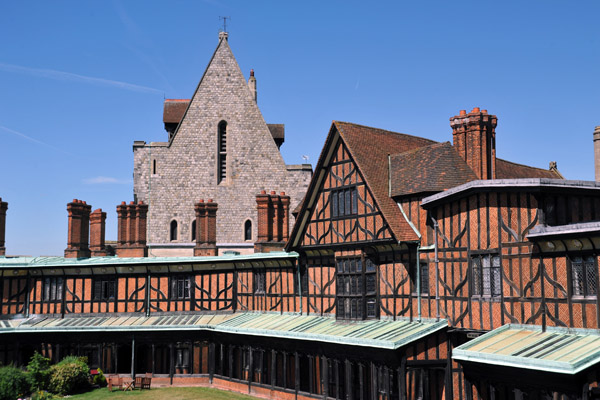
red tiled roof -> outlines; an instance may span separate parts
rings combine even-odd
[[[508,179],[531,178],[541,178],[560,179],[564,179],[561,174],[554,170],[547,170],[515,163],[497,158],[496,161],[496,179]]]
[[[163,123],[174,123],[178,124],[182,119],[189,104],[190,99],[166,99],[164,102]]]
[[[477,180],[477,176],[460,156],[449,142],[444,142],[422,147],[414,150],[390,156],[391,166],[391,197],[431,192],[439,192],[465,183],[473,180]]]
[[[416,234],[402,215],[393,197],[402,195],[442,191],[478,179],[474,173],[449,142],[441,143],[428,139],[345,122],[334,121],[318,161],[315,171],[304,200],[294,211],[299,213],[286,248],[288,251],[298,245],[299,241],[308,220],[305,213],[310,211],[316,198],[314,194],[323,178],[322,170],[327,167],[326,162],[337,132],[345,143],[374,197],[378,207],[389,225],[396,240],[401,241],[417,240]],[[564,179],[557,170],[545,170],[496,159],[497,179],[538,178]],[[388,154],[391,162],[391,176],[388,176]],[[388,186],[388,179],[392,179],[391,198]]]
[[[334,121],[334,125],[343,139],[349,151],[364,177],[367,185],[370,189],[384,217],[398,241],[414,240],[418,239],[415,233],[399,211],[397,204],[388,194],[388,154],[401,153],[437,143],[434,141],[419,137],[343,122]]]

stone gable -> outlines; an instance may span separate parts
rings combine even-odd
[[[255,196],[262,190],[284,192],[290,195],[292,210],[300,202],[308,186],[312,172],[307,167],[288,169],[253,97],[225,36],[221,38],[218,46],[189,104],[187,111],[169,143],[134,142],[134,193],[137,199],[149,203],[148,222],[148,244],[165,244],[179,248],[192,241],[191,224],[194,219],[194,203],[202,199],[212,199],[218,203],[217,222],[217,244],[244,244],[250,249],[257,235],[257,216]],[[218,162],[218,126],[221,121],[226,121],[226,178],[217,184]],[[252,221],[253,241],[245,243],[244,238],[244,225],[247,219]],[[174,218],[178,223],[178,237],[176,241],[170,241],[169,225]]]

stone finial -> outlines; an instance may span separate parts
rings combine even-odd
[[[248,80],[248,85],[253,98],[256,103],[257,101],[257,83],[256,79],[254,75],[254,71],[255,70],[251,69],[250,74],[250,76]]]

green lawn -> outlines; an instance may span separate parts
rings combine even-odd
[[[141,391],[139,390],[124,392],[115,390],[111,392],[106,388],[97,389],[83,394],[75,395],[69,397],[70,400],[81,400],[124,399],[147,400],[157,399],[164,400],[228,400],[232,399],[237,400],[255,400],[256,398],[247,395],[243,395],[233,392],[201,387],[174,387],[172,388],[159,388]]]

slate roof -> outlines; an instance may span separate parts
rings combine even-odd
[[[391,155],[391,193],[392,197],[423,193],[440,192],[473,180],[477,180],[477,176],[455,150],[449,142],[444,142],[418,148],[418,149],[398,154]]]
[[[241,312],[232,314],[216,313],[194,314],[172,314],[152,316],[123,316],[106,314],[97,316],[64,318],[37,316],[28,319],[0,321],[0,336],[5,333],[37,333],[43,334],[51,332],[122,332],[196,331],[203,330],[234,334],[302,340],[389,349],[397,349],[430,334],[447,328],[447,320],[425,320],[421,322],[411,321],[407,318],[358,321],[339,321],[332,317],[309,315],[270,313]]]

